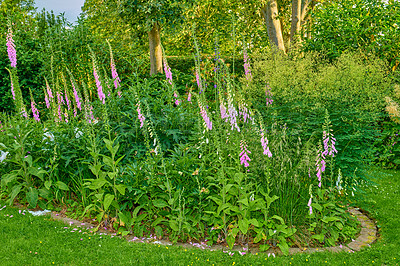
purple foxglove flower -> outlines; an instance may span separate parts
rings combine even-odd
[[[244,64],[245,76],[248,81],[251,81],[252,77],[251,71],[250,68],[249,58],[247,53],[246,48],[243,52],[244,56]]]
[[[142,128],[144,124],[145,118],[141,112],[140,105],[140,101],[137,106],[138,118],[139,119],[141,124],[140,127],[141,128]]]
[[[190,93],[189,91],[187,100],[190,102],[191,102],[191,91]]]
[[[76,103],[76,105],[79,110],[81,110],[81,102],[77,91],[71,79],[72,89],[73,87],[73,92]]]
[[[111,65],[112,77],[114,81],[114,84],[115,88],[117,91],[119,98],[121,97],[121,91],[117,89],[119,89],[121,80],[120,79],[117,72],[115,64],[113,57],[111,57]]]
[[[251,161],[251,160],[248,155],[249,154],[251,153],[247,148],[246,142],[243,140],[241,140],[241,142],[240,146],[242,151],[241,152],[239,156],[240,156],[240,163],[246,167],[250,166],[248,162]]]
[[[231,129],[232,131],[235,127],[239,133],[240,131],[240,129],[237,124],[237,121],[236,116],[237,118],[238,114],[235,107],[234,107],[232,103],[228,103],[228,111],[231,125]]]
[[[70,103],[70,102],[68,98],[68,94],[66,88],[65,90],[65,99],[67,106],[68,110],[70,110],[70,106],[71,108]]]
[[[40,121],[39,114],[39,112],[35,105],[35,103],[32,97],[31,104],[31,108],[33,113],[34,119],[38,122]]]
[[[202,88],[201,83],[201,78],[198,71],[196,69],[196,79],[198,87],[199,88],[201,89]]]
[[[220,104],[220,108],[221,118],[223,121],[224,119],[226,123],[227,122],[229,117],[229,115],[225,112],[227,111],[225,106],[223,102]]]
[[[13,83],[12,78],[11,80],[11,93],[12,91],[13,100],[15,100],[15,95]]]
[[[47,94],[45,94],[45,100],[46,106],[49,110],[50,107],[50,104]]]
[[[208,115],[205,108],[202,106],[200,102],[199,101],[200,113],[205,123],[208,130],[212,130],[212,122],[208,116]]]
[[[105,94],[104,94],[102,86],[94,64],[93,62],[93,73],[95,78],[97,89],[98,87],[98,96],[100,100],[101,100],[104,105],[105,103]]]
[[[171,85],[172,85],[172,74],[171,69],[167,63],[165,59],[164,61],[164,70],[166,77],[166,78]]]
[[[51,101],[52,98],[53,100],[53,97],[51,89],[46,79],[46,85],[47,93]]]
[[[265,137],[263,131],[261,134],[261,143],[264,151],[263,154],[269,156],[267,157],[272,157],[272,154],[268,146],[268,140],[266,136]]]
[[[6,41],[8,55],[11,65],[11,67],[15,68],[17,64],[17,61],[16,50],[13,38],[13,33],[11,27],[8,29],[8,33],[6,38],[7,42]]]
[[[312,204],[312,199],[311,196],[307,205],[309,208],[309,214],[311,215],[313,211],[311,204]]]

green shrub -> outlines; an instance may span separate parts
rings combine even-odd
[[[338,154],[336,160],[337,166],[341,168],[346,177],[357,175],[364,165],[373,162],[376,154],[375,140],[381,135],[381,124],[389,118],[385,110],[385,96],[391,95],[391,80],[385,71],[385,63],[378,59],[364,60],[360,54],[354,53],[346,53],[340,56],[337,61],[331,63],[324,61],[322,55],[311,53],[302,58],[292,58],[281,56],[277,54],[270,54],[254,63],[253,75],[255,81],[247,91],[253,105],[261,109],[264,117],[270,121],[278,120],[295,130],[299,136],[308,138],[315,132],[321,133],[320,125],[323,121],[325,109],[328,110],[333,126],[333,132],[336,137]],[[267,107],[265,103],[265,92],[268,85],[273,95],[273,104]]]

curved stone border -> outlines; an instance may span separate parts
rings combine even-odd
[[[359,251],[363,248],[369,246],[377,240],[377,229],[374,222],[357,208],[349,208],[348,210],[361,224],[361,230],[359,236],[353,241],[346,245],[342,245],[338,246],[321,248],[289,248],[289,254],[291,255],[299,253],[308,253],[328,251],[333,252],[352,252]],[[85,223],[66,217],[64,217],[52,211],[51,216],[54,220],[60,220],[69,225],[90,229],[96,227],[93,224],[85,222]],[[211,247],[207,246],[205,243],[178,243],[177,245],[186,248],[194,247],[211,250],[228,250],[225,246],[219,245],[215,245]],[[171,241],[161,240],[157,240],[153,238],[139,238],[131,236],[127,236],[126,239],[132,242],[140,242],[164,245],[172,245]],[[248,250],[235,245],[232,251],[239,251]],[[103,229],[98,230],[103,234],[111,234],[111,232]],[[280,250],[274,249],[272,253],[281,254]],[[249,252],[253,253],[258,252],[257,250],[253,249]]]

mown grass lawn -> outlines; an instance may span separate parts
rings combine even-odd
[[[237,252],[232,257],[220,251],[206,251],[198,249],[185,249],[181,247],[152,245],[148,244],[130,243],[115,237],[85,234],[76,230],[72,232],[71,228],[60,222],[50,221],[48,217],[34,217],[28,214],[24,215],[20,214],[18,209],[7,207],[0,211],[0,265],[23,265],[27,264],[42,265],[62,264],[85,265],[89,264],[98,265],[209,265],[263,265],[271,263],[282,265],[318,265],[322,264],[337,265],[369,265],[373,264],[386,265],[399,265],[400,255],[400,171],[371,170],[372,181],[376,182],[376,186],[369,186],[364,189],[367,194],[355,204],[368,211],[372,218],[376,219],[380,235],[378,242],[367,248],[355,253],[341,253],[337,254],[326,252],[311,254],[302,254],[286,257],[268,257],[267,254],[249,255],[240,256]]]

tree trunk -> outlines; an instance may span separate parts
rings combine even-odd
[[[290,36],[289,45],[294,43],[296,41],[295,38],[300,41],[301,41],[298,35],[299,29],[300,31],[301,19],[301,11],[302,11],[301,7],[302,1],[300,0],[292,0],[292,15]]]
[[[160,28],[157,22],[155,22],[151,31],[148,32],[149,39],[150,57],[150,75],[153,75],[159,73],[163,73],[162,60],[162,53],[160,37]]]
[[[269,38],[271,44],[275,45],[277,48],[285,53],[285,47],[282,34],[281,23],[278,17],[278,9],[277,0],[269,0],[266,5],[262,7],[261,11],[263,15],[267,29],[268,34]]]

